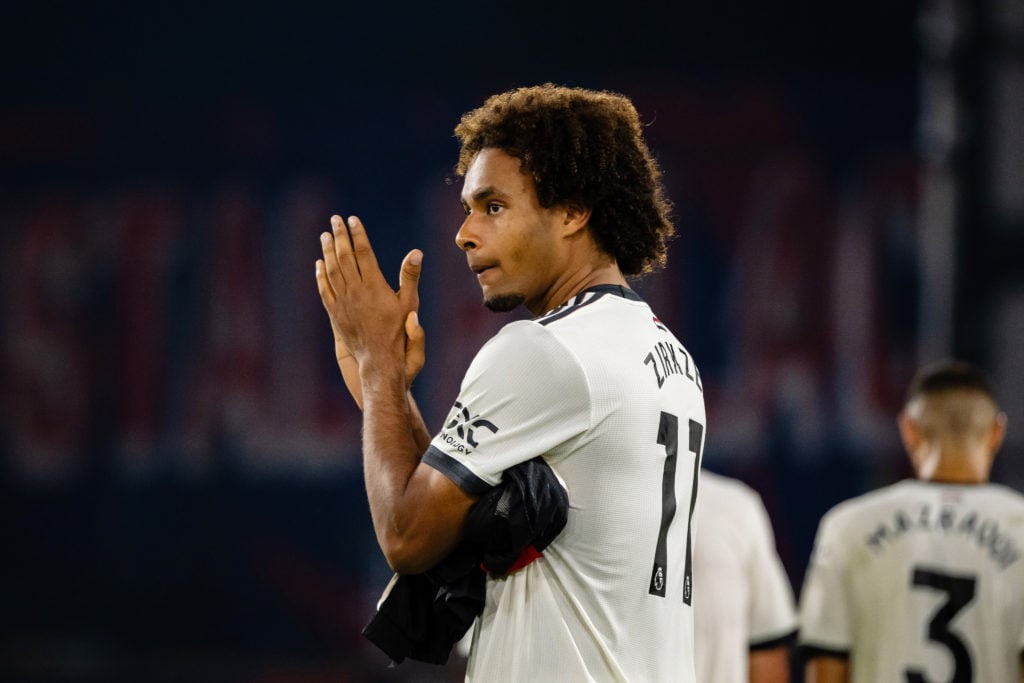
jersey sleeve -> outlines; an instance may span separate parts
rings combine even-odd
[[[784,639],[790,639],[795,635],[797,625],[795,603],[792,588],[776,549],[770,519],[761,499],[754,491],[750,491],[751,525],[753,535],[748,578],[750,585],[749,644],[752,649],[774,646]]]
[[[530,321],[517,321],[506,326],[482,347],[467,371],[458,396],[441,430],[433,439],[423,461],[446,475],[468,494],[480,495],[499,483],[504,470],[540,455],[549,455],[552,450],[584,433],[591,425],[590,392],[586,376],[578,360],[546,327]]]
[[[843,557],[839,525],[827,514],[819,525],[800,598],[799,620],[800,624],[799,645],[805,656],[810,657],[819,654],[848,656],[851,645],[851,624],[852,607],[849,603],[850,595],[846,587],[846,564]]]

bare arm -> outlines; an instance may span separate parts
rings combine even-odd
[[[432,439],[431,434],[427,427],[416,403],[411,394],[407,392],[407,399],[413,424],[414,437],[416,441],[418,449],[421,454],[426,452],[430,445]]]
[[[414,402],[407,395],[405,366],[407,341],[406,321],[416,305],[415,278],[404,279],[397,296],[382,276],[364,228],[357,218],[350,218],[348,229],[337,215],[332,218],[333,233],[322,234],[323,260],[317,263],[318,286],[324,305],[355,360],[363,403],[363,448],[365,481],[375,533],[390,566],[402,574],[423,572],[445,557],[459,540],[466,514],[473,500],[439,471],[419,461],[430,439]],[[418,272],[421,255],[414,250],[405,261]]]
[[[789,683],[790,679],[789,670],[789,647],[785,645],[780,645],[776,647],[751,650],[749,654],[749,683]]]
[[[805,683],[847,683],[849,679],[849,666],[847,661],[838,657],[818,656],[808,661],[805,667]]]

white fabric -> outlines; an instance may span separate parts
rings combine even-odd
[[[600,288],[578,296],[570,304],[535,320],[510,323],[482,348],[466,374],[457,403],[425,459],[469,491],[499,482],[502,470],[541,454],[566,485],[571,506],[566,527],[538,560],[505,578],[488,579],[486,605],[474,631],[466,680],[485,681],[694,681],[691,608],[684,603],[683,584],[691,498],[700,455],[690,451],[691,435],[702,436],[705,415],[698,374],[681,343],[658,322],[647,305],[626,289],[629,297]],[[665,412],[678,418],[678,452],[674,479],[675,515],[667,533],[666,596],[649,595],[657,539],[661,528],[666,447],[657,443]]]
[[[759,495],[752,488],[737,480],[703,470],[695,519],[700,541],[696,548],[694,568],[695,586],[694,609],[697,679],[703,682],[724,683],[749,683],[749,649],[793,636],[797,626],[795,604],[792,588],[776,550],[770,519]]]
[[[800,600],[801,646],[848,654],[852,682],[903,681],[907,672],[919,671],[927,681],[1018,681],[1024,637],[1024,496],[1004,486],[939,484],[907,480],[842,503],[823,516]],[[963,677],[969,667],[974,678],[954,678],[955,671]],[[952,611],[952,619],[944,619],[943,606]],[[957,667],[956,649],[964,651]]]

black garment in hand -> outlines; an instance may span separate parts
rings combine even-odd
[[[440,563],[423,574],[394,576],[385,591],[377,612],[361,633],[398,664],[407,658],[434,664],[445,664],[456,641],[462,638],[484,606],[486,579],[485,566],[493,575],[503,575],[513,568],[521,566],[520,557],[543,551],[566,524],[569,496],[554,473],[540,456],[504,471],[501,483],[473,504],[469,510],[460,544]]]

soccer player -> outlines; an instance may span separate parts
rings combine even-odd
[[[694,599],[697,680],[718,683],[790,683],[790,651],[797,629],[795,603],[791,586],[775,547],[771,523],[760,496],[745,483],[704,470],[701,474],[700,499],[695,519],[699,541],[694,557],[695,584],[700,587]]]
[[[689,353],[626,282],[663,264],[673,227],[658,168],[642,136],[642,127],[632,102],[618,94],[546,85],[500,93],[464,116],[456,129],[465,220],[454,237],[483,293],[484,305],[498,312],[525,306],[533,318],[509,323],[480,349],[467,371],[444,426],[431,439],[408,392],[407,358],[419,355],[422,332],[415,317],[416,289],[422,254],[414,249],[406,258],[397,294],[380,273],[362,222],[332,217],[332,231],[321,235],[323,259],[317,263],[318,288],[342,347],[350,350],[362,397],[365,482],[377,539],[389,564],[399,573],[423,572],[444,558],[458,542],[468,508],[482,494],[501,482],[503,470],[541,455],[564,483],[571,503],[566,527],[535,561],[508,575],[487,580],[485,605],[474,629],[466,679],[532,681],[694,681],[691,559],[691,524],[706,430],[701,378]]]
[[[800,646],[807,659],[806,676],[810,683],[901,681],[910,683],[1019,681],[1024,640],[1024,495],[988,481],[991,464],[1005,434],[1006,416],[999,410],[991,382],[980,369],[962,362],[948,361],[923,368],[911,383],[899,421],[900,433],[917,478],[900,482],[840,504],[822,517],[800,601]]]

